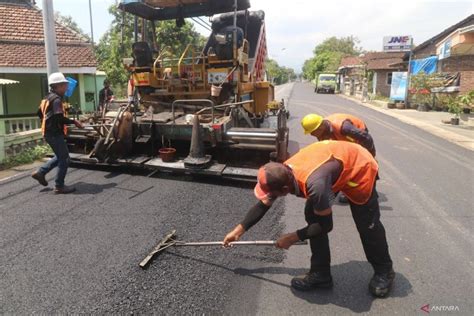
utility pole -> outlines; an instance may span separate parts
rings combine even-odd
[[[52,73],[59,72],[58,55],[58,51],[57,47],[55,27],[54,16],[54,11],[53,7],[52,0],[42,0],[43,8],[43,12],[42,10],[44,31],[45,47],[46,58],[47,66],[47,70],[48,76]]]
[[[89,11],[90,19],[91,39],[91,46],[93,51],[95,52],[94,33],[93,24],[92,7],[91,0],[89,0]],[[93,106],[95,112],[97,109],[97,100],[98,96],[97,79],[97,69],[94,73],[94,85],[95,89],[94,102]]]

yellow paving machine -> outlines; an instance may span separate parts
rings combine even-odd
[[[133,55],[124,59],[124,67],[131,73],[128,88],[129,100],[122,102],[112,102],[83,129],[70,128],[67,139],[71,149],[71,160],[82,163],[123,165],[159,170],[216,175],[234,178],[254,178],[256,167],[270,160],[281,161],[287,159],[288,135],[287,121],[288,114],[283,101],[276,101],[273,85],[266,81],[265,64],[267,53],[265,26],[265,16],[263,11],[249,11],[250,5],[248,0],[125,0],[120,2],[119,7],[125,14],[130,14],[140,21],[142,35],[135,26],[136,40],[132,47]],[[179,56],[172,55],[169,48],[160,46],[154,35],[147,39],[146,34],[153,33],[156,21],[175,20],[177,25],[185,24],[185,18],[210,17],[211,33],[203,49],[188,45]]]

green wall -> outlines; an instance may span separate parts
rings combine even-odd
[[[103,88],[103,83],[105,79],[105,75],[96,75],[96,78],[94,78],[94,75],[84,75],[84,90],[85,96],[89,95],[90,94],[95,94],[96,91],[95,86],[97,87],[97,95],[95,99],[98,106],[98,95],[99,91]],[[83,111],[88,111],[86,112],[92,111],[94,110],[94,106],[93,101],[89,101],[86,96],[85,99],[85,106],[83,107]]]
[[[7,113],[2,113],[5,115],[31,114],[36,113],[40,102],[47,88],[47,83],[46,74],[4,74],[2,78],[15,80],[21,83],[8,85],[4,89],[6,96],[6,105]],[[79,82],[73,94],[69,99],[69,103],[75,107],[80,107],[83,112],[89,112],[94,110],[94,102],[86,96],[92,98],[95,93],[94,81],[97,81],[97,93],[102,89],[105,76],[101,74],[96,76],[96,80],[94,80],[94,75],[88,74],[81,75],[73,74],[65,74],[65,76],[73,78]],[[98,95],[95,99],[98,104]]]
[[[6,92],[7,113],[4,114],[28,114],[35,113],[43,96],[41,79],[46,77],[45,75],[37,74],[5,74],[4,78],[15,80],[21,82],[18,84],[13,84],[7,85],[4,91]]]

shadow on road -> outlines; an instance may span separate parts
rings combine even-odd
[[[368,291],[368,284],[373,274],[373,270],[369,263],[364,261],[354,261],[332,266],[331,269],[334,282],[334,289],[323,289],[306,292],[297,291],[291,288],[290,284],[282,282],[270,276],[282,274],[295,276],[304,274],[309,271],[305,268],[289,268],[280,266],[251,269],[239,268],[234,269],[212,262],[172,252],[168,252],[169,255],[211,265],[234,273],[234,274],[252,278],[286,288],[293,293],[296,297],[304,300],[311,304],[322,305],[333,304],[350,310],[356,313],[361,313],[370,311],[372,303],[375,299]],[[412,291],[412,286],[409,280],[401,273],[396,273],[396,276],[390,297],[407,297]]]
[[[104,191],[105,190],[113,188],[117,186],[117,183],[98,184],[82,182],[78,182],[74,184],[76,190],[73,194],[77,195],[88,194],[98,194]]]
[[[297,291],[291,288],[289,284],[285,284],[271,279],[268,275],[285,274],[292,276],[300,275],[306,273],[308,269],[277,267],[270,267],[255,269],[235,269],[234,273],[250,277],[256,278],[263,281],[289,288],[294,296],[316,305],[322,305],[333,304],[350,310],[353,312],[360,313],[370,311],[373,302],[376,298],[372,297],[368,291],[368,283],[372,277],[373,271],[369,263],[361,261],[350,261],[350,262],[332,266],[331,269],[335,285],[333,289],[323,289],[306,292]],[[408,279],[401,273],[396,273],[395,282],[390,297],[407,297],[412,291],[412,286]]]

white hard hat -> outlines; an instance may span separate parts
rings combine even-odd
[[[50,85],[64,83],[69,83],[69,82],[61,72],[57,72],[51,74],[48,79],[48,84]]]

